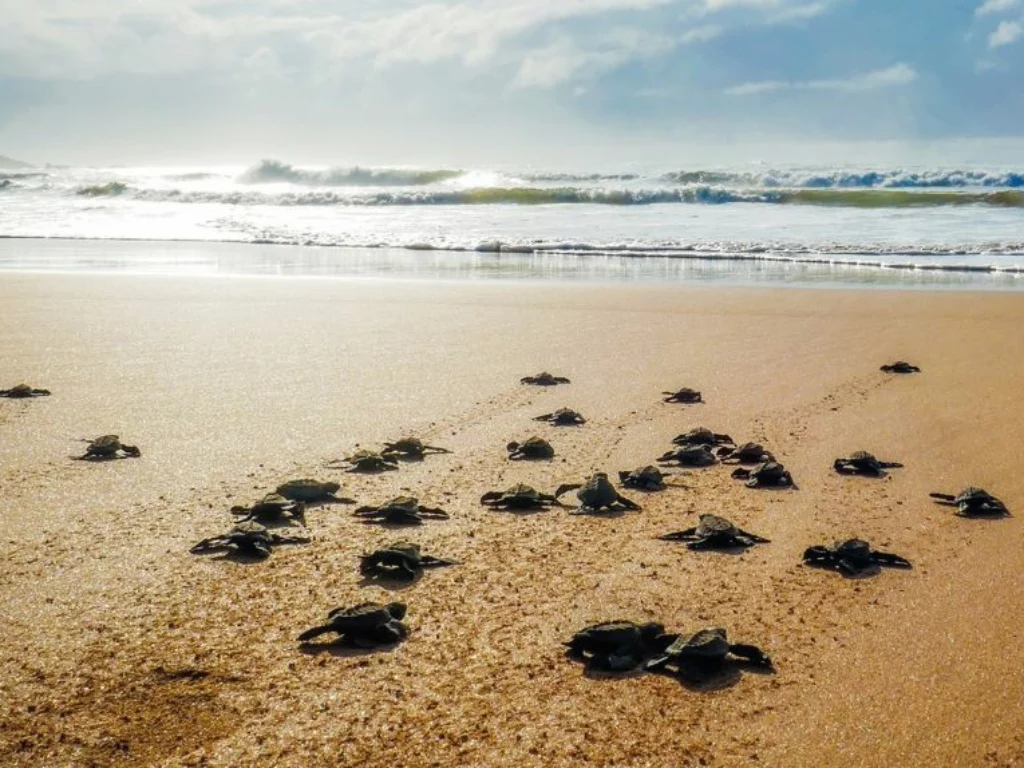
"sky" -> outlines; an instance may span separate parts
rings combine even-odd
[[[786,147],[790,153],[863,141],[888,146],[1020,136],[1024,118],[1024,0],[406,0],[0,0],[0,153],[44,163],[246,163],[265,156],[306,163],[512,162],[592,155],[624,158],[670,152],[726,156],[732,145]]]

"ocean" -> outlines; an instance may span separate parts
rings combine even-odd
[[[771,281],[797,283],[1002,288],[1024,288],[1024,170],[1000,167],[823,167],[750,163],[735,167],[615,169],[300,167],[273,159],[244,167],[45,167],[0,171],[0,269],[126,270],[191,273],[612,279]],[[143,253],[106,242],[141,240],[157,243]],[[199,248],[197,242],[265,245],[261,248]],[[18,239],[47,238],[47,248],[19,248]]]

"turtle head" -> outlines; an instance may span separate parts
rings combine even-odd
[[[643,641],[648,642],[652,642],[660,636],[664,634],[665,630],[664,626],[657,622],[648,622],[640,626],[640,634]]]
[[[400,620],[403,619],[407,611],[407,607],[405,603],[399,602],[394,602],[387,605],[388,613],[396,620]]]

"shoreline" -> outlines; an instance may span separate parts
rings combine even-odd
[[[351,291],[340,280],[209,281],[186,277],[9,274],[0,281],[0,368],[54,395],[31,402],[0,401],[0,530],[7,552],[0,574],[2,620],[0,689],[13,706],[0,716],[0,762],[7,764],[197,764],[554,766],[816,766],[854,761],[863,766],[1011,765],[1024,758],[1024,646],[1018,643],[1024,578],[1019,531],[1024,488],[1012,447],[1024,434],[1016,384],[1024,373],[1024,299],[1011,293],[929,293],[656,283],[380,280]],[[720,466],[690,472],[682,490],[630,495],[644,510],[612,518],[498,514],[478,505],[481,492],[524,481],[545,492],[597,470],[614,471],[648,463],[681,431],[699,425],[765,444],[795,473],[799,492],[747,490]],[[776,675],[740,674],[715,690],[695,689],[663,675],[592,677],[562,655],[561,643],[588,622],[619,618],[662,620],[674,632],[721,624],[733,641],[758,644],[776,660]],[[250,565],[195,558],[187,547],[229,523],[228,509],[296,476],[327,476],[363,504],[411,493],[453,516],[409,531],[358,525],[344,506],[309,510],[311,545],[280,549],[267,562]],[[408,602],[412,636],[393,650],[374,654],[301,653],[294,637],[331,607],[382,598]],[[396,591],[362,583],[355,565],[366,548],[404,535],[459,563]],[[854,581],[799,565],[804,547],[854,535],[911,560],[915,568]],[[454,451],[377,477],[328,472],[325,461],[410,432]],[[703,512],[721,514],[772,542],[739,555],[689,553],[655,538]],[[926,494],[980,484],[1004,500],[1017,517],[996,521],[958,519]],[[93,465],[68,460],[73,438],[111,431],[140,446],[143,458]],[[860,448],[907,465],[881,480],[838,477],[831,459]],[[552,462],[508,462],[503,445],[538,432],[557,446]],[[531,421],[539,413],[568,405],[587,415],[586,426],[561,429]],[[658,392],[681,385],[699,388],[707,403],[693,407],[664,405]],[[544,369],[569,377],[573,384],[548,390],[521,386],[518,377]],[[920,376],[884,377],[877,366],[902,357],[923,367]]]

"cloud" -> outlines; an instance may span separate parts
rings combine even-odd
[[[729,95],[741,96],[783,91],[800,90],[822,90],[846,92],[864,92],[889,87],[908,85],[917,79],[917,72],[910,66],[901,62],[885,69],[859,74],[843,79],[825,79],[801,81],[790,81],[774,80],[751,82],[727,88],[724,92]]]
[[[975,10],[975,16],[981,16],[1000,13],[1014,9],[1020,4],[1020,0],[987,0]]]
[[[992,49],[1014,43],[1021,37],[1024,32],[1024,28],[1019,22],[1013,21],[1002,21],[993,33],[989,36],[988,43],[989,48]]]

